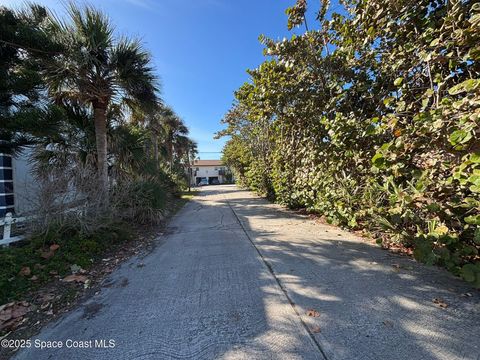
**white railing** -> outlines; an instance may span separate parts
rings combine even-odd
[[[13,218],[12,213],[7,213],[3,219],[0,219],[0,226],[3,226],[3,237],[0,241],[0,245],[4,246],[8,246],[8,244],[18,241],[23,240],[25,236],[17,236],[11,237],[11,230],[12,224],[23,222],[28,218],[24,217],[14,217]]]

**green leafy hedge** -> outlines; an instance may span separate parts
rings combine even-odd
[[[326,1],[318,11],[319,28],[280,42],[261,37],[268,59],[256,69],[248,71],[252,79],[235,93],[236,103],[222,121],[228,126],[220,135],[231,136],[224,149],[224,159],[235,171],[239,182],[290,207],[304,207],[323,215],[332,223],[373,232],[385,243],[400,243],[413,250],[416,258],[430,264],[438,264],[480,287],[480,66],[480,5],[474,1],[411,1],[349,0],[343,2],[345,7],[340,13],[331,12]],[[302,25],[306,9],[304,0],[288,10],[289,27]]]

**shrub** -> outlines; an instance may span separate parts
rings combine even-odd
[[[0,248],[0,266],[2,270],[0,274],[0,303],[4,303],[21,298],[27,291],[37,288],[54,278],[52,274],[58,273],[61,277],[70,272],[70,266],[75,265],[87,269],[107,250],[132,238],[132,232],[122,223],[105,223],[101,228],[97,228],[93,233],[86,234],[81,231],[81,226],[77,223],[71,222],[67,224],[50,224],[49,228],[43,233],[36,234],[23,244],[18,244]],[[20,274],[22,268],[28,268],[31,272],[27,277]],[[58,245],[58,250],[52,250],[51,245]]]
[[[416,258],[427,263],[440,265],[480,287],[480,80],[479,76],[480,40],[479,24],[480,6],[473,1],[435,2],[425,0],[409,1],[352,0],[344,2],[344,12],[328,15],[328,2],[323,2],[318,14],[319,28],[280,42],[261,37],[269,59],[256,69],[248,71],[252,79],[235,93],[236,103],[223,120],[229,127],[219,134],[232,136],[224,148],[224,161],[234,169],[239,182],[262,194],[268,193],[269,183],[273,186],[272,194],[276,201],[291,207],[304,207],[323,215],[332,223],[353,228],[367,228],[386,243],[395,242],[412,249]],[[305,1],[299,1],[289,11],[289,27],[303,24]]]

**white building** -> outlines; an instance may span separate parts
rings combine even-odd
[[[232,178],[231,173],[227,166],[224,165],[221,160],[195,160],[192,169],[192,185],[196,185],[200,183],[201,180],[206,179],[209,184],[221,184],[231,182]]]

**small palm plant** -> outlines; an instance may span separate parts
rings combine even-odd
[[[50,35],[63,47],[63,51],[49,59],[45,66],[45,76],[51,96],[58,101],[66,101],[84,106],[92,112],[94,121],[99,185],[101,190],[108,193],[107,122],[107,109],[114,104],[120,104],[128,108],[140,107],[145,108],[157,105],[157,80],[152,69],[150,56],[138,41],[123,37],[118,39],[114,38],[114,29],[107,16],[92,7],[87,6],[80,8],[71,2],[68,9],[68,21],[66,22],[51,16],[47,29]]]

